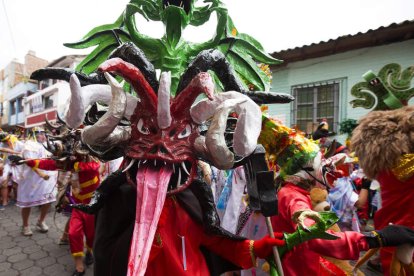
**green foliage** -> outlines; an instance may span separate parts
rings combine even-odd
[[[340,123],[340,133],[342,134],[346,134],[350,137],[353,131],[358,125],[357,120],[353,119],[346,119]]]

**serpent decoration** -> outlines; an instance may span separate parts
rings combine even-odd
[[[378,76],[371,71],[369,71],[363,75],[365,81],[358,83],[352,87],[351,94],[358,99],[350,101],[353,108],[360,107],[373,110],[390,110],[400,108],[407,105],[409,100],[414,96],[414,89],[411,85],[411,81],[414,76],[414,66],[411,66],[403,70],[399,64],[392,63],[385,66],[379,71]]]

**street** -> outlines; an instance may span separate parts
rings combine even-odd
[[[30,221],[33,234],[31,237],[26,237],[21,234],[21,223],[20,208],[10,205],[0,212],[0,276],[11,276],[15,275],[28,276],[45,275],[62,276],[71,275],[74,270],[74,264],[70,254],[68,245],[58,245],[58,241],[62,233],[67,218],[57,213],[54,221],[54,209],[53,205],[46,219],[46,223],[49,227],[48,233],[44,234],[36,231],[35,224],[39,215],[39,211],[37,207],[32,208],[32,212],[30,216]],[[364,264],[362,271],[368,276],[376,276],[382,274],[369,271]],[[85,276],[93,276],[93,266],[87,268]]]
[[[0,211],[0,276],[25,275],[25,276],[46,275],[61,276],[72,275],[74,268],[74,263],[69,251],[69,245],[58,245],[58,241],[62,233],[67,218],[60,214],[56,214],[56,224],[53,219],[54,211],[53,205],[46,219],[46,223],[49,227],[48,233],[44,234],[37,231],[35,226],[39,213],[38,207],[32,208],[32,212],[30,216],[30,222],[33,233],[32,237],[26,237],[21,234],[21,228],[22,222],[19,207],[9,205],[2,211]],[[93,275],[93,267],[89,267],[84,275],[88,276]]]

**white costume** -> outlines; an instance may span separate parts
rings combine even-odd
[[[49,180],[45,180],[42,178],[31,168],[25,165],[21,165],[22,171],[21,169],[20,179],[18,179],[18,196],[16,205],[20,207],[29,207],[41,205],[56,201],[56,193],[57,171],[41,171],[49,176]],[[48,157],[48,153],[41,143],[33,141],[27,141],[24,145],[22,155],[24,159],[39,159]]]
[[[21,170],[22,170],[20,166],[12,166],[7,158],[10,154],[6,153],[2,153],[2,156],[4,160],[4,169],[3,174],[6,178],[9,174],[10,176],[10,180],[14,182],[19,183],[20,173],[21,175]],[[0,147],[3,148],[7,148],[13,150],[17,152],[21,152],[23,150],[24,144],[22,141],[16,140],[11,146],[6,142],[0,142]]]

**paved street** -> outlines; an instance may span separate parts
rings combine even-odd
[[[56,214],[56,226],[53,220],[54,209],[49,213],[45,223],[49,226],[49,232],[45,234],[36,231],[35,225],[39,214],[38,208],[32,208],[30,219],[31,227],[34,234],[30,237],[26,237],[21,234],[21,223],[20,208],[13,206],[7,206],[5,211],[0,211],[0,276],[24,275],[26,276],[45,275],[62,276],[71,275],[74,270],[74,266],[72,258],[70,254],[68,245],[61,246],[57,244],[63,230],[66,218],[59,214]],[[93,268],[89,267],[85,275],[89,276],[93,275]]]
[[[21,234],[21,223],[20,208],[13,206],[7,206],[5,211],[0,211],[0,276],[24,275],[25,276],[46,275],[61,276],[71,275],[74,269],[73,261],[70,255],[68,245],[62,246],[57,244],[67,219],[60,214],[56,214],[56,223],[53,222],[53,217],[54,209],[49,213],[45,223],[49,226],[49,232],[45,234],[36,231],[35,226],[39,213],[38,208],[32,208],[32,212],[30,217],[33,234],[31,237],[26,237]],[[363,270],[368,276],[382,275],[380,274],[371,272],[364,267]],[[89,267],[85,275],[89,276],[93,276],[93,268]]]

